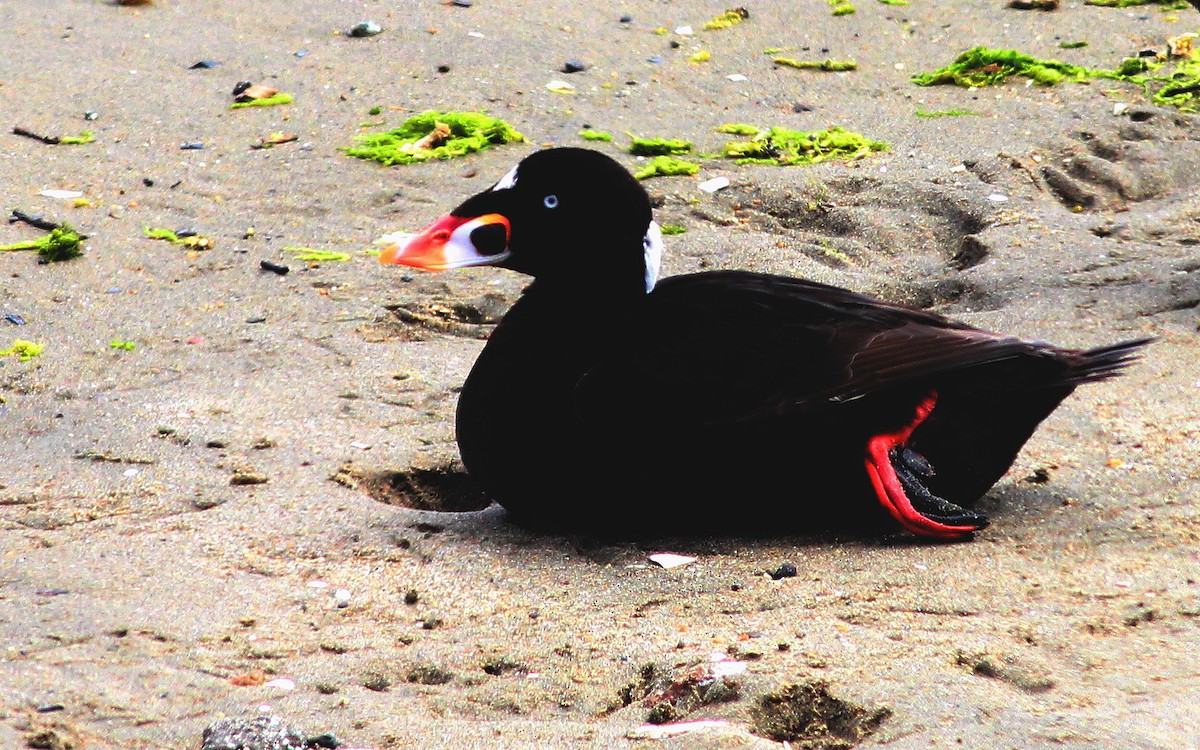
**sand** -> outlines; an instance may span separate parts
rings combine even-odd
[[[824,682],[844,713],[880,717],[861,747],[1180,748],[1200,746],[1200,610],[1197,325],[1200,280],[1200,118],[1148,106],[1139,87],[1117,83],[919,89],[907,80],[980,43],[1101,68],[1200,24],[1197,13],[1065,5],[1053,13],[1012,11],[995,2],[857,3],[857,13],[835,18],[825,2],[751,4],[749,20],[719,32],[699,29],[725,5],[631,1],[619,7],[557,2],[414,3],[161,0],[135,9],[92,0],[0,1],[6,51],[0,66],[0,179],[7,206],[71,222],[89,235],[85,258],[41,266],[30,253],[0,253],[0,312],[22,316],[25,326],[0,321],[0,349],[17,337],[46,345],[39,358],[0,362],[0,747],[197,748],[204,728],[221,717],[277,716],[305,732],[368,748],[768,748],[758,706],[785,685]],[[667,274],[728,266],[806,276],[946,313],[980,326],[1078,347],[1152,334],[1160,339],[1125,378],[1082,389],[1048,420],[982,506],[995,523],[970,544],[930,545],[897,535],[842,537],[805,531],[770,539],[666,539],[627,544],[531,533],[507,523],[500,508],[452,514],[402,506],[441,503],[441,486],[414,493],[410,473],[452,463],[454,397],[496,313],[517,296],[526,280],[495,268],[408,276],[364,253],[378,234],[422,227],[542,145],[580,145],[583,124],[617,135],[604,149],[635,169],[623,133],[693,139],[702,153],[719,150],[726,121],[809,129],[840,125],[892,146],[861,161],[779,169],[706,160],[698,177],[649,180],[659,221],[689,228],[668,240]],[[428,108],[489,111],[531,140],[451,162],[388,168],[341,154],[365,121],[392,124]],[[745,666],[708,705],[681,705],[676,718],[727,722],[667,740],[632,739],[667,689],[697,692],[715,657]],[[247,79],[294,95],[289,106],[228,111],[233,85]],[[766,47],[803,59],[856,59],[858,71],[833,74],[773,67]],[[204,252],[143,237],[143,228],[193,229],[216,243]],[[13,124],[56,136],[94,130],[95,143],[56,147],[7,133]],[[293,259],[293,245],[351,253],[351,261],[309,264]],[[667,571],[647,559],[661,550],[698,558]],[[38,195],[43,189],[82,190],[91,208]],[[383,34],[354,40],[338,32],[371,17]],[[35,228],[0,226],[0,244],[40,236]],[[249,146],[279,130],[299,140],[260,151]],[[970,109],[976,116],[916,118],[915,110]],[[708,196],[695,183],[718,175],[732,187]],[[483,311],[470,321],[438,322],[456,308]],[[799,575],[774,581],[767,573],[788,561]],[[259,269],[262,259],[291,266],[285,277]],[[575,85],[573,96],[545,89],[556,78]],[[558,69],[570,58],[588,66],[569,76]]]

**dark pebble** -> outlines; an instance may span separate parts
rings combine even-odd
[[[444,74],[450,72],[451,68],[449,65],[442,64],[437,66],[437,72]]]
[[[773,571],[769,572],[770,577],[774,580],[780,580],[786,578],[795,577],[797,574],[797,569],[795,565],[791,563],[783,563]]]
[[[249,81],[239,81],[232,90],[232,96],[237,97],[253,85],[253,83]]]
[[[21,326],[26,324],[25,319],[21,315],[13,313],[6,313],[3,318],[10,323],[17,326]]]
[[[671,49],[677,49],[681,47],[681,43],[676,40],[671,40],[669,44]]]
[[[663,57],[655,56],[648,59],[648,62],[654,63],[658,64],[663,62]]]
[[[411,282],[416,278],[412,273],[404,272],[401,277],[401,282]]]
[[[742,590],[743,585],[739,583],[735,583],[730,585],[730,590],[736,592]]]
[[[632,23],[634,16],[626,14],[621,16],[619,20],[620,23]]]
[[[222,449],[226,447],[226,442],[222,440],[216,439],[206,441],[205,447],[212,449]]]
[[[792,109],[794,113],[804,113],[809,112],[814,110],[814,107],[802,102],[794,103]]]
[[[405,592],[404,599],[404,603],[410,605],[416,604],[419,600],[419,592],[415,589],[410,589]]]
[[[185,142],[180,145],[180,150],[200,150],[204,149],[204,142]]]
[[[155,183],[153,179],[149,178],[143,178],[142,181],[143,185],[147,187],[153,187]]]
[[[184,238],[197,236],[199,232],[193,228],[180,228],[175,231],[176,236],[180,238]]]
[[[85,121],[94,121],[98,119],[99,113],[93,110],[89,110],[84,113],[83,117]]]
[[[265,323],[267,319],[266,317],[258,316],[246,319],[246,324],[256,324]]]
[[[39,706],[34,710],[40,714],[56,712],[64,710],[65,706],[61,704],[51,704]]]
[[[51,597],[69,594],[69,589],[54,588],[52,589],[45,589],[37,590],[35,593],[40,596]]]
[[[1156,57],[1158,54],[1158,50],[1151,48],[1146,48],[1148,49],[1143,49],[1138,52],[1138,57],[1144,58],[1151,57]]]
[[[578,60],[573,59],[565,61],[562,67],[562,72],[569,74],[583,71],[586,67],[584,63]]]
[[[260,263],[260,268],[264,270],[270,271],[280,275],[286,275],[290,270],[288,266],[271,262],[267,260],[262,260]]]
[[[218,61],[208,60],[201,60],[189,66],[189,69],[210,69],[220,64]]]
[[[454,6],[459,7],[467,8],[472,7],[473,3],[471,0],[451,0],[450,4]]]
[[[309,51],[304,49],[293,52],[294,56],[298,58],[303,58],[309,55]]]
[[[332,732],[307,738],[306,745],[310,748],[325,748],[330,750],[334,750],[342,745],[342,744]]]
[[[380,34],[383,30],[379,24],[370,20],[357,23],[351,27],[348,33],[350,37],[368,37]]]

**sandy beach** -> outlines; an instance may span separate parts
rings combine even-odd
[[[701,28],[729,7],[717,2],[538,3],[347,0],[161,0],[131,8],[97,0],[0,0],[0,183],[5,207],[72,225],[88,236],[82,258],[41,265],[32,251],[0,254],[0,351],[19,339],[45,346],[37,357],[0,356],[0,748],[193,750],[214,721],[274,715],[309,739],[350,748],[780,748],[790,719],[808,709],[827,733],[795,736],[792,747],[1200,749],[1200,373],[1200,117],[1152,104],[1142,86],[1120,81],[918,87],[909,80],[980,44],[1102,69],[1200,26],[1197,11],[1062,5],[1053,12],[1011,10],[1001,2],[912,0],[905,7],[863,0],[846,16],[824,1],[747,3],[748,19],[723,30]],[[927,544],[906,536],[797,532],[770,538],[675,538],[619,542],[528,532],[462,491],[454,435],[456,393],[494,322],[529,280],[497,268],[433,274],[381,266],[369,251],[378,235],[420,229],[542,146],[590,145],[637,169],[626,133],[694,141],[699,175],[647,179],[659,222],[687,228],[668,238],[664,274],[736,267],[813,278],[1029,338],[1084,348],[1147,335],[1159,338],[1125,377],[1079,389],[1036,433],[1009,474],[979,504],[994,523],[969,544]],[[528,139],[450,161],[387,167],[342,153],[358,134],[387,130],[426,110],[488,112]],[[719,157],[726,122],[814,130],[838,125],[889,145],[887,152],[809,166],[740,165]],[[229,110],[237,82],[262,83],[294,97],[289,105]],[[774,64],[768,48],[795,59],[856,61],[852,72],[800,70]],[[714,722],[670,738],[654,739],[647,720]],[[209,238],[208,250],[145,237],[147,227]],[[45,235],[21,221],[0,225],[0,246]],[[14,125],[47,136],[95,135],[85,145],[50,144],[9,132]],[[347,254],[347,261],[298,261],[296,247]],[[668,570],[649,561],[659,551],[697,558]],[[368,19],[383,33],[352,39],[347,30]],[[614,134],[612,144],[582,141],[584,127]],[[730,187],[706,194],[696,184],[717,176]],[[252,148],[276,132],[297,137],[269,148]],[[788,562],[798,575],[770,576]]]

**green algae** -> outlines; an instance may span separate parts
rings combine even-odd
[[[716,132],[735,135],[748,136],[756,136],[763,132],[763,129],[757,126],[743,123],[728,123],[715,128]]]
[[[832,7],[832,15],[836,17],[852,14],[856,13],[856,7],[847,0],[828,0],[828,4]]]
[[[13,251],[36,250],[40,259],[46,263],[66,261],[83,255],[82,244],[83,237],[69,225],[64,223],[52,230],[46,235],[36,240],[31,240],[0,246],[0,251]]]
[[[9,348],[0,351],[0,357],[16,355],[21,362],[26,362],[38,356],[43,352],[45,345],[39,344],[29,341],[19,339],[15,339]]]
[[[254,107],[265,107],[282,105],[292,103],[295,99],[289,94],[280,92],[272,96],[260,98],[242,102],[235,102],[231,104],[229,108],[233,110]]]
[[[385,165],[418,163],[434,159],[443,160],[459,157],[497,145],[526,141],[525,137],[502,120],[479,113],[428,111],[408,119],[398,128],[385,132],[355,136],[356,145],[341,149],[349,156],[377,161]],[[447,136],[435,145],[430,138],[441,124],[448,132]]]
[[[691,151],[693,147],[693,142],[680,139],[654,138],[639,138],[631,133],[627,133],[632,140],[629,150],[630,154],[641,156],[667,156],[683,154]]]
[[[841,72],[858,70],[857,62],[850,60],[843,61],[828,59],[821,61],[804,61],[786,57],[774,57],[772,61],[777,65],[805,70],[815,70],[829,72]]]
[[[579,136],[588,141],[609,142],[613,141],[613,136],[607,132],[585,129],[579,132]]]
[[[922,86],[949,84],[978,88],[1002,83],[1012,76],[1023,76],[1041,85],[1053,85],[1066,80],[1081,82],[1105,73],[1054,60],[1040,59],[1013,49],[992,49],[980,46],[963,52],[951,65],[931,72],[914,75],[911,79],[913,83]]]
[[[209,250],[216,244],[210,238],[196,234],[181,236],[170,229],[145,227],[143,233],[147,238],[167,241],[175,244],[179,244],[195,250]]]
[[[1066,41],[1060,42],[1059,47],[1063,49],[1078,49],[1087,47],[1089,43],[1086,41],[1081,40],[1079,41]]]
[[[128,351],[133,351],[136,347],[136,342],[118,339],[114,339],[109,342],[110,348]]]
[[[660,227],[660,233],[664,236],[670,236],[682,234],[687,232],[687,226],[665,224]]]
[[[345,262],[351,259],[350,254],[341,252],[317,250],[313,248],[301,246],[286,246],[282,250],[293,254],[293,259],[308,262]]]
[[[705,30],[716,30],[725,29],[736,25],[749,18],[749,12],[743,7],[739,7],[728,10],[707,22],[701,28]]]
[[[776,127],[761,130],[752,139],[727,143],[721,152],[724,157],[734,159],[740,164],[757,163],[785,166],[813,164],[832,159],[851,160],[861,158],[873,152],[887,151],[888,147],[886,143],[871,140],[858,133],[835,126],[824,130],[816,131],[799,131]]]
[[[65,145],[82,145],[90,143],[95,140],[93,131],[81,131],[78,136],[64,136],[59,138],[59,143]]]
[[[687,58],[689,62],[696,63],[706,62],[711,60],[711,53],[707,50],[700,50]]]
[[[893,6],[905,6],[909,5],[908,0],[877,0],[882,4]]]
[[[1158,106],[1172,106],[1183,112],[1192,113],[1200,112],[1200,54],[1194,53],[1188,58],[1179,63],[1169,76],[1151,78],[1147,81],[1166,81],[1164,85],[1151,95],[1151,101]]]
[[[698,164],[674,158],[670,156],[660,155],[651,160],[645,167],[635,172],[634,177],[640,180],[661,176],[688,176],[697,174],[701,168]]]

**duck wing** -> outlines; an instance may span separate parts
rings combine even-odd
[[[1044,360],[1046,385],[1063,384],[1071,369],[1058,363],[1064,350],[996,335],[931,313],[885,303],[836,287],[798,279],[736,271],[722,271],[673,277],[663,280],[628,323],[616,327],[600,359],[581,377],[575,391],[577,408],[585,421],[669,420],[677,426],[743,422],[827,411],[869,395],[895,389],[918,394],[947,373],[1006,360],[1025,359]]]

